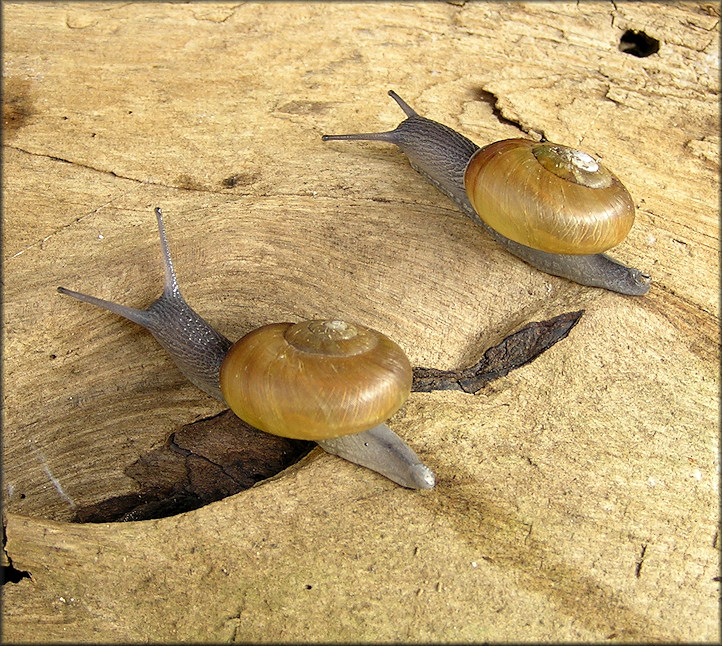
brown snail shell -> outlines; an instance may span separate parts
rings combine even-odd
[[[634,204],[629,193],[615,175],[586,153],[564,146],[547,142],[540,143],[523,139],[510,139],[496,142],[478,150],[471,158],[466,168],[464,182],[468,198],[481,218],[489,226],[511,240],[542,251],[560,254],[598,254],[614,246],[625,238],[634,223]]]
[[[253,426],[269,433],[297,439],[322,440],[365,431],[383,422],[400,408],[411,391],[412,369],[406,356],[399,346],[382,334],[361,325],[336,320],[332,321],[313,320],[295,324],[287,323],[272,324],[254,330],[235,343],[227,353],[221,367],[220,382],[224,399],[236,415]]]

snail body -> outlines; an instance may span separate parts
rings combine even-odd
[[[400,408],[410,393],[412,370],[407,358],[399,346],[382,334],[359,324],[336,320],[272,324],[252,331],[234,344],[211,326],[188,305],[180,292],[171,260],[161,210],[156,209],[165,273],[163,294],[145,310],[132,308],[60,287],[59,292],[118,314],[146,328],[165,349],[184,375],[201,390],[227,404],[241,419],[265,432],[292,438],[314,440],[326,451],[378,472],[404,487],[429,489],[435,485],[434,473],[423,464],[410,447],[383,422]]]
[[[390,94],[408,117],[395,129],[388,132],[322,136],[324,140],[372,140],[395,144],[407,156],[412,167],[455,202],[472,220],[486,229],[496,241],[513,254],[542,271],[569,279],[584,285],[604,288],[624,294],[643,295],[649,290],[650,277],[639,270],[622,265],[602,253],[617,244],[626,236],[634,221],[634,205],[628,192],[615,176],[590,155],[561,145],[520,139],[503,140],[482,148],[451,128],[420,116],[394,92]]]

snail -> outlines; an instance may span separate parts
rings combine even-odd
[[[394,131],[337,135],[323,135],[322,140],[372,140],[395,144],[407,156],[412,167],[455,202],[472,220],[481,225],[507,250],[542,271],[583,284],[631,295],[643,295],[649,291],[650,276],[636,269],[624,266],[602,253],[620,242],[628,233],[634,220],[634,204],[628,192],[617,178],[589,154],[557,144],[520,139],[503,140],[482,148],[449,127],[420,116],[392,90],[390,95],[408,116]]]
[[[326,451],[373,470],[408,488],[429,489],[435,486],[435,475],[384,421],[400,408],[410,393],[413,369],[402,349],[385,335],[359,324],[336,320],[270,324],[252,331],[234,344],[212,327],[189,306],[181,295],[172,263],[161,210],[156,208],[165,276],[163,294],[146,309],[135,309],[60,287],[58,292],[111,311],[149,330],[188,379],[206,393],[227,404],[236,415],[253,426],[269,433],[300,439],[314,440]]]

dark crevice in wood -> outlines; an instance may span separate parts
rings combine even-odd
[[[3,518],[2,533],[2,548],[6,564],[2,566],[2,583],[3,587],[7,583],[18,583],[25,578],[32,579],[31,573],[27,571],[21,570],[14,567],[12,560],[6,549],[7,540],[5,523]]]
[[[498,98],[494,93],[484,89],[478,89],[478,95],[479,99],[490,106],[492,109],[492,113],[500,123],[513,126],[525,133],[527,132],[520,122],[514,120],[504,116],[501,110],[498,106]]]
[[[180,430],[170,435],[164,446],[149,452],[125,469],[125,473],[138,483],[139,492],[111,498],[77,510],[73,522],[104,522],[145,520],[169,516],[195,509],[251,487],[259,481],[271,477],[299,460],[316,445],[312,442],[284,438],[267,434],[244,423],[229,410],[218,415],[183,426]]]
[[[640,31],[628,29],[622,35],[620,39],[619,49],[623,52],[640,58],[647,57],[658,52],[660,48],[660,41],[648,35],[644,31]]]
[[[641,578],[641,572],[646,552],[647,548],[647,544],[642,544],[640,554],[635,566],[635,578]]]

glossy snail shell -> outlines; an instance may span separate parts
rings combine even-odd
[[[221,390],[227,403],[236,415],[253,426],[271,434],[300,439],[323,440],[368,430],[384,421],[399,409],[411,391],[412,369],[406,356],[399,346],[382,334],[360,325],[337,321],[314,320],[295,324],[285,323],[267,325],[251,332],[235,343],[225,356],[220,373]]]
[[[634,204],[628,191],[613,174],[589,155],[577,150],[548,142],[540,143],[523,139],[510,139],[496,142],[478,150],[471,158],[466,168],[464,182],[468,198],[481,218],[492,228],[513,241],[543,251],[560,254],[598,254],[614,246],[625,238],[634,223]]]

